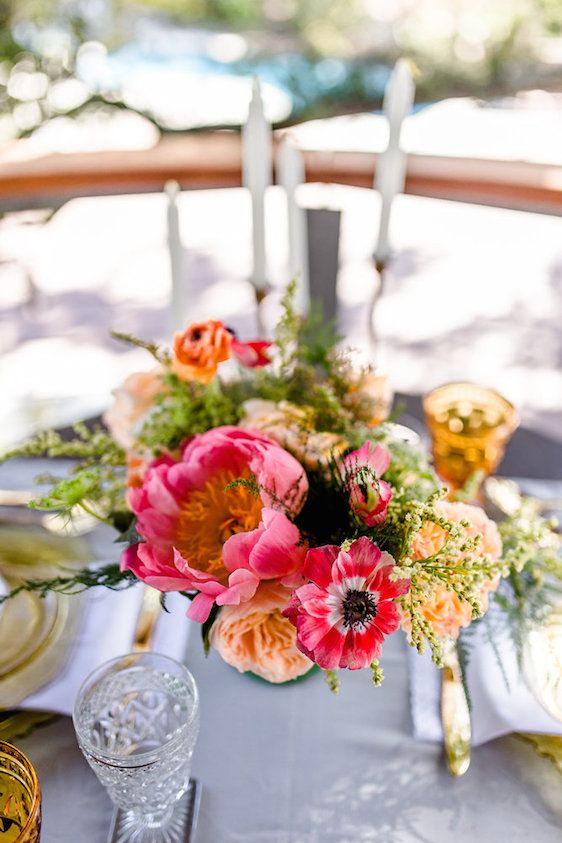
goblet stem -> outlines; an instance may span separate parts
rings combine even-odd
[[[139,829],[144,828],[156,830],[165,827],[169,822],[172,817],[174,809],[173,804],[163,811],[156,813],[150,813],[144,814],[140,812],[131,811],[132,818]]]
[[[116,814],[110,837],[111,843],[174,843],[185,838],[189,829],[193,829],[197,820],[198,806],[198,787],[196,782],[192,782],[186,794],[163,812],[144,814],[137,810],[120,811]]]

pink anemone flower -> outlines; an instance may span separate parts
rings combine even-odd
[[[129,504],[137,517],[136,528],[143,541],[126,549],[121,557],[121,568],[132,570],[138,578],[161,591],[199,591],[188,613],[197,620],[205,620],[215,600],[219,605],[244,602],[253,596],[261,579],[276,577],[283,566],[277,559],[269,570],[261,552],[258,564],[237,565],[226,549],[231,538],[261,530],[263,512],[263,532],[270,528],[282,535],[287,533],[286,523],[293,527],[286,513],[295,515],[303,505],[308,487],[305,472],[296,459],[266,437],[253,431],[224,426],[194,437],[183,448],[179,460],[168,455],[151,463],[143,477],[141,487],[129,489]],[[283,573],[288,576],[296,571],[295,555],[288,552]],[[258,484],[259,496],[251,487],[253,477]]]
[[[355,540],[346,553],[336,546],[326,546],[309,550],[302,574],[312,582],[297,588],[284,614],[297,629],[297,645],[302,652],[324,669],[347,668],[354,670],[369,666],[380,654],[384,637],[399,629],[400,615],[395,599],[409,590],[410,582],[404,579],[391,580],[390,575],[395,565],[394,559],[366,537]]]

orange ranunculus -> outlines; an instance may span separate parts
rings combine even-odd
[[[205,384],[210,383],[216,375],[218,364],[229,359],[231,353],[232,335],[220,321],[210,320],[204,322],[191,323],[182,333],[176,333],[174,337],[172,368],[175,373],[180,379],[188,381],[198,381]]]
[[[287,607],[292,593],[290,589],[273,582],[262,582],[255,595],[250,601],[239,605],[223,606],[210,631],[210,645],[218,651],[222,659],[242,672],[250,671],[272,683],[279,683],[294,679],[310,670],[312,662],[296,648],[296,632],[289,620],[282,615],[282,610]]]

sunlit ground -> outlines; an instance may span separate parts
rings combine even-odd
[[[448,379],[471,379],[497,387],[519,405],[528,424],[559,436],[562,413],[562,247],[559,218],[413,197],[398,198],[391,230],[395,253],[388,272],[385,291],[376,313],[377,363],[389,375],[396,390],[420,393]],[[40,222],[34,214],[8,216],[0,225],[0,389],[3,397],[0,424],[1,445],[16,441],[34,427],[63,423],[99,412],[109,401],[109,392],[128,372],[151,364],[143,351],[124,349],[108,336],[111,328],[161,340],[170,335],[172,319],[169,311],[170,277],[165,228],[165,201],[161,194],[81,199],[69,202],[49,222]],[[249,200],[241,189],[183,193],[179,201],[188,307],[184,318],[221,317],[248,339],[257,331],[250,271]],[[378,198],[371,190],[311,185],[302,188],[301,200],[313,206],[342,209],[341,263],[338,284],[340,329],[352,343],[368,349],[367,309],[377,282],[370,258],[377,228]],[[287,278],[286,229],[283,196],[276,187],[268,195],[268,249],[273,293],[263,312],[270,328],[276,317],[278,293]]]

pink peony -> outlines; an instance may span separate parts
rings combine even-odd
[[[389,485],[379,478],[387,471],[390,464],[390,454],[386,447],[367,440],[361,448],[349,454],[342,462],[342,473],[349,491],[351,508],[364,524],[374,526],[384,522],[389,502],[392,496],[392,491]]]
[[[190,607],[190,616],[200,621],[205,621],[215,600],[219,605],[244,602],[252,597],[261,579],[295,574],[298,569],[299,549],[294,527],[284,513],[297,513],[303,504],[308,485],[302,466],[289,454],[264,436],[248,430],[225,426],[194,437],[184,447],[179,460],[168,455],[152,462],[144,475],[140,487],[129,488],[129,503],[137,518],[136,529],[144,541],[127,549],[122,555],[121,568],[130,569],[143,581],[162,591],[195,590],[200,592]],[[275,547],[274,534],[279,535],[286,549],[285,568]],[[254,545],[246,560],[239,537],[249,535],[247,546]],[[260,492],[258,497],[251,487],[252,477],[256,479]],[[232,538],[238,540],[231,553],[227,547]],[[228,485],[240,479],[247,480],[246,484]],[[268,567],[268,546],[271,559]]]
[[[394,632],[400,627],[400,617],[395,598],[407,592],[410,586],[409,581],[402,579],[393,582],[389,577],[395,565],[393,557],[384,553],[365,536],[353,542],[347,553],[336,546],[328,546],[312,549],[307,554],[303,574],[311,582],[298,588],[294,593],[290,604],[284,613],[297,629],[297,645],[302,652],[324,669],[343,667],[358,669],[369,666],[380,654],[384,636]]]
[[[290,586],[302,583],[302,570],[307,549],[301,544],[300,530],[282,513],[265,507],[262,514],[262,523],[253,531],[233,535],[224,546],[223,558],[225,566],[229,571],[244,570],[252,571],[260,579],[280,578],[284,585]]]

